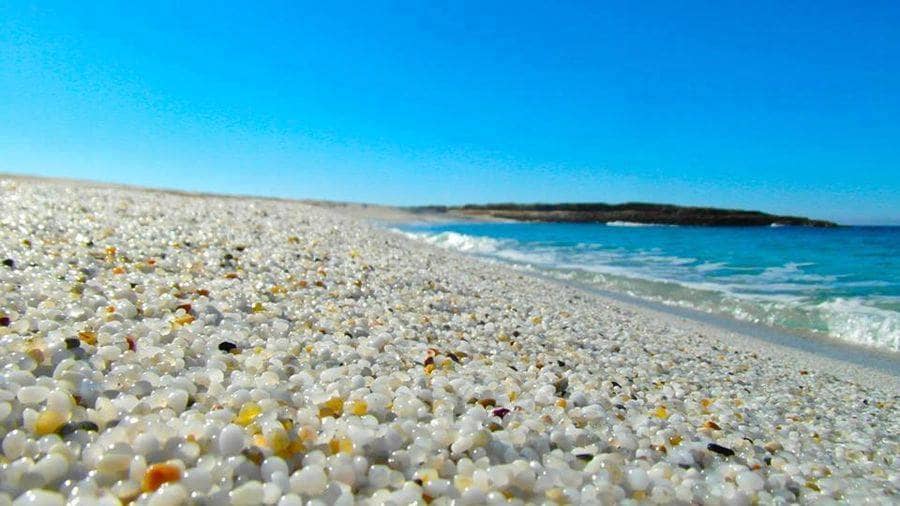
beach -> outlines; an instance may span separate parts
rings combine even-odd
[[[0,504],[60,504],[72,500],[110,504],[425,504],[625,503],[736,504],[851,502],[897,503],[899,485],[900,423],[897,406],[898,378],[889,372],[733,332],[438,248],[372,223],[373,219],[403,221],[400,211],[353,205],[353,213],[296,201],[195,195],[25,178],[0,178],[0,349],[3,353],[0,381]]]

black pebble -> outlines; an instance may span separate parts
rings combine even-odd
[[[8,327],[11,323],[11,319],[8,317],[3,316],[5,317],[0,317],[0,327]]]
[[[99,428],[96,423],[88,421],[83,421],[81,422],[70,422],[63,425],[58,431],[59,435],[64,437],[68,435],[73,433],[78,430],[98,432]]]
[[[80,339],[76,338],[69,338],[65,339],[65,344],[67,349],[72,349],[80,347]]]
[[[227,341],[223,341],[218,345],[218,349],[226,353],[237,348],[237,347],[238,346],[233,343]]]
[[[6,258],[8,259],[4,259],[2,263],[7,267],[12,268],[14,268],[15,264],[14,260],[10,258]]]
[[[77,430],[76,427],[76,423],[66,423],[59,428],[58,434],[63,437],[67,436],[73,433]]]
[[[576,457],[580,460],[585,461],[589,461],[593,459],[593,455],[589,454],[577,454]]]
[[[708,450],[726,456],[732,456],[736,454],[732,449],[725,447],[719,445],[714,443],[709,443],[707,446]]]

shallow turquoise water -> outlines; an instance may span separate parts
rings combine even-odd
[[[786,227],[727,228],[540,223],[448,223],[436,225],[407,225],[401,230],[423,241],[552,275],[668,304],[682,306],[803,333],[810,332],[881,349],[900,350],[900,227],[844,227],[833,229]]]

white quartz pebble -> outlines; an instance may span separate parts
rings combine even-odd
[[[263,485],[258,481],[253,480],[246,483],[232,490],[229,494],[230,501],[233,506],[251,506],[262,505],[264,500],[264,492]]]
[[[294,493],[301,494],[308,496],[317,496],[324,492],[328,479],[322,467],[317,465],[306,466],[292,474],[290,478],[291,489]]]
[[[52,491],[37,489],[26,491],[12,502],[13,506],[63,506],[65,503],[65,498],[59,493]]]
[[[735,482],[740,490],[746,493],[753,493],[763,488],[765,483],[762,477],[752,471],[743,471],[738,474],[735,479]]]
[[[243,447],[245,435],[244,431],[238,426],[233,424],[229,424],[222,429],[219,435],[219,452],[223,455],[237,455]]]
[[[19,389],[16,396],[19,401],[20,402],[27,405],[34,405],[39,404],[45,401],[50,391],[46,387],[40,386],[26,386]]]

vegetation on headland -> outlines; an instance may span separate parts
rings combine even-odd
[[[473,218],[487,218],[523,221],[584,223],[628,222],[632,223],[701,226],[767,226],[774,225],[822,227],[836,227],[836,223],[823,220],[817,220],[804,217],[776,215],[755,211],[699,207],[686,207],[666,204],[636,203],[613,204],[591,203],[527,204],[502,203],[496,204],[454,206],[428,206],[411,208],[416,212],[458,215]]]

